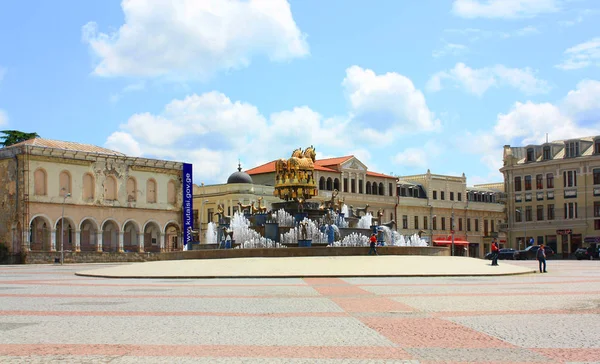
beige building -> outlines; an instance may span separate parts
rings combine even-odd
[[[0,202],[2,206],[0,217],[0,242],[7,242],[12,253],[35,251],[51,252],[60,250],[64,240],[64,251],[83,252],[122,252],[126,251],[151,252],[181,250],[182,192],[182,163],[150,159],[129,157],[121,153],[92,145],[36,138],[0,149]]]
[[[532,238],[536,244],[543,243],[550,247],[562,257],[567,257],[578,248],[597,244],[600,240],[600,136],[548,142],[540,145],[529,145],[521,147],[505,146],[503,158],[504,165],[500,170],[504,175],[507,197],[508,226],[510,246],[523,249]]]
[[[451,246],[452,236],[454,230],[455,254],[482,257],[490,250],[490,244],[493,238],[497,238],[502,248],[506,243],[506,235],[500,229],[505,220],[505,207],[503,203],[503,183],[491,184],[468,187],[465,175],[459,177],[433,174],[428,170],[426,174],[406,176],[400,176],[398,182],[398,215],[399,219],[398,230],[406,235],[419,234],[428,241],[433,241],[435,245]]]

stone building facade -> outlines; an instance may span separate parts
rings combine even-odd
[[[52,252],[62,250],[76,252],[155,252],[181,250],[182,190],[182,163],[151,159],[129,157],[121,153],[91,145],[37,138],[0,149],[0,201],[2,208],[0,219],[0,242],[6,242],[12,254],[31,251]]]
[[[600,136],[595,136],[549,142],[537,145],[530,145],[517,147],[508,145],[504,146],[503,167],[499,170],[503,173],[507,194],[508,230],[511,247],[523,248],[532,242],[546,244],[564,258],[569,257],[577,248],[595,246],[600,242]]]
[[[428,170],[426,174],[405,176],[400,176],[398,182],[398,215],[399,219],[398,230],[406,235],[419,234],[428,241],[433,241],[435,245],[451,245],[453,230],[455,242],[455,254],[476,257],[483,257],[490,249],[490,245],[493,238],[497,238],[502,248],[507,245],[506,234],[501,229],[506,220],[505,215],[503,184],[491,184],[468,187],[466,176],[450,176],[433,174]]]

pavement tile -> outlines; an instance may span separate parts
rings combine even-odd
[[[496,338],[479,332],[458,324],[445,320],[434,318],[395,318],[361,317],[361,321],[371,328],[403,348],[418,348],[422,347],[447,348],[504,348],[513,346]]]
[[[371,296],[373,297],[335,297],[329,298],[346,312],[413,312],[415,309],[407,305],[402,304],[396,301],[383,297]]]
[[[472,363],[475,362],[479,363],[484,362],[507,362],[548,363],[549,359],[543,355],[523,348],[508,348],[504,347],[494,348],[429,348],[406,348],[405,350],[414,356],[416,360],[438,361],[468,362]]]
[[[549,358],[554,359],[558,361],[579,362],[600,362],[600,348],[574,348],[570,349],[562,348],[553,348],[551,349],[531,349]],[[598,340],[597,336],[591,339],[594,340]]]

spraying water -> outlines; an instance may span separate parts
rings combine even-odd
[[[360,228],[367,229],[371,228],[372,224],[373,216],[372,217],[371,213],[367,213],[366,215],[362,216],[358,222],[357,227]]]
[[[217,230],[216,225],[214,222],[210,222],[207,226],[207,230],[205,234],[205,243],[208,244],[216,244],[217,242]]]

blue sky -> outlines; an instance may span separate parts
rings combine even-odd
[[[404,175],[431,172],[440,174],[467,175],[469,184],[501,181],[502,146],[544,142],[546,132],[551,140],[600,134],[600,3],[594,0],[464,0],[378,1],[330,0],[170,1],[148,0],[56,2],[25,0],[0,4],[0,128],[39,132],[42,137],[101,145],[129,154],[193,162],[196,183],[221,183],[236,167],[238,158],[246,168],[289,155],[294,148],[315,145],[319,158],[354,154],[374,171]]]

